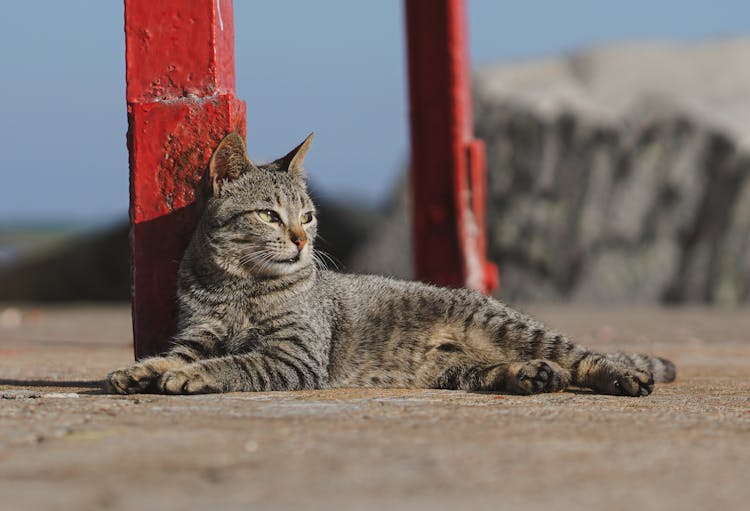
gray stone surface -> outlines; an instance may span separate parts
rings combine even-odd
[[[654,352],[674,359],[679,369],[676,383],[659,386],[648,398],[621,398],[576,392],[526,397],[429,390],[344,390],[195,396],[110,396],[99,393],[100,378],[109,370],[131,360],[128,307],[15,308],[21,320],[0,325],[0,394],[14,399],[0,399],[0,510],[176,510],[487,509],[574,510],[587,509],[744,510],[750,497],[747,475],[750,449],[750,310],[545,307],[533,311],[542,319],[592,346]]]
[[[571,55],[480,70],[475,77],[476,133],[488,143],[488,232],[490,257],[500,264],[502,285],[500,297],[510,301],[573,301],[583,303],[711,302],[729,304],[750,301],[750,70],[750,40],[737,40],[688,45],[642,43],[600,48]],[[407,191],[399,189],[390,219],[384,220],[360,250],[354,264],[357,271],[409,276],[410,240],[403,232],[409,227]]]

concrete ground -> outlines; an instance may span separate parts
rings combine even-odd
[[[678,366],[678,381],[658,386],[649,398],[625,398],[594,395],[580,391],[525,397],[443,391],[355,390],[216,395],[184,397],[103,395],[99,389],[103,374],[130,361],[130,323],[128,307],[16,308],[0,305],[0,510],[175,509],[247,510],[331,509],[596,509],[745,510],[750,498],[750,310],[538,308],[532,313],[591,347],[652,352],[674,359]]]

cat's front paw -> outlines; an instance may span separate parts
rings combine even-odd
[[[214,380],[200,366],[196,367],[187,367],[166,372],[159,381],[159,387],[161,392],[165,394],[192,394],[215,393],[222,391]]]
[[[571,377],[569,372],[553,362],[544,360],[534,360],[519,365],[515,372],[515,379],[512,391],[513,390],[521,394],[534,394],[544,392],[558,392],[564,390],[569,384]]]
[[[128,394],[149,392],[156,390],[156,384],[161,374],[151,367],[143,364],[136,364],[127,368],[116,370],[108,374],[105,380],[105,389],[108,393],[117,394]]]
[[[159,392],[158,383],[162,375],[170,369],[184,365],[186,363],[179,358],[167,357],[153,357],[141,361],[126,368],[120,369],[109,373],[105,379],[105,389],[108,393],[121,394],[127,394],[153,392]]]

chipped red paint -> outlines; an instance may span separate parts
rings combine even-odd
[[[131,183],[131,278],[135,356],[139,358],[161,352],[166,348],[175,324],[175,303],[177,270],[183,252],[192,234],[198,214],[196,200],[201,191],[201,180],[212,151],[225,134],[233,130],[245,133],[245,104],[235,96],[233,14],[231,0],[194,0],[187,2],[176,0],[125,0],[126,65]]]
[[[497,268],[485,259],[486,243],[484,220],[485,196],[485,164],[483,143],[473,138],[472,115],[465,6],[464,0],[405,0],[409,69],[412,158],[411,173],[414,252],[415,273],[418,279],[444,285],[465,286],[488,293],[498,285]]]

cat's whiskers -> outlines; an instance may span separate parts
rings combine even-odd
[[[327,271],[328,267],[326,263],[317,253],[313,252],[313,259],[315,263],[318,268]]]
[[[250,252],[247,253],[240,257],[239,261],[241,265],[251,264],[261,272],[265,272],[269,268],[273,261],[274,256],[274,252],[268,249],[262,248],[262,249]]]
[[[318,249],[314,249],[313,255],[316,260],[321,262],[326,270],[328,270],[329,264],[336,270],[341,270],[341,263],[336,260],[333,256],[326,252],[322,250]]]
[[[240,263],[243,264],[261,262],[268,261],[272,259],[273,255],[271,251],[265,251],[261,252],[259,251],[246,254],[240,258]]]

